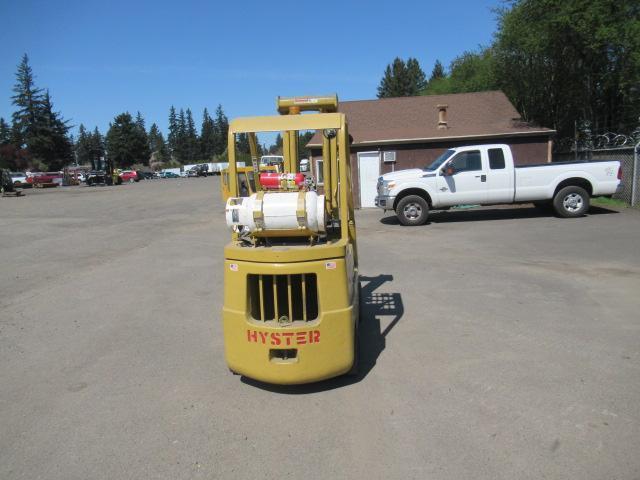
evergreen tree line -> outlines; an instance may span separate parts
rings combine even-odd
[[[12,100],[15,110],[10,123],[0,116],[0,167],[15,170],[59,170],[68,164],[90,165],[95,169],[104,168],[107,156],[116,167],[128,168],[134,165],[157,165],[208,162],[225,157],[229,122],[221,105],[217,107],[213,118],[204,108],[201,129],[197,131],[191,110],[170,108],[168,135],[166,141],[157,124],[153,123],[147,132],[144,118],[139,111],[134,118],[128,111],[117,115],[109,125],[107,133],[103,136],[97,127],[90,131],[80,123],[76,142],[70,133],[71,125],[54,108],[49,91],[36,86],[33,72],[26,53],[18,66]],[[239,150],[249,152],[247,136],[239,140]]]
[[[124,169],[134,166],[164,166],[216,161],[225,154],[228,129],[228,120],[220,104],[213,119],[209,114],[207,108],[204,109],[202,123],[199,134],[196,128],[192,113],[189,108],[176,112],[174,105],[170,108],[167,140],[157,124],[153,123],[147,132],[144,118],[139,111],[134,118],[128,111],[117,115],[110,124],[104,139],[96,127],[92,133],[86,133],[85,125],[80,125],[76,149],[76,159],[79,164],[91,164],[94,168],[98,168],[100,157],[108,155],[113,164]]]
[[[177,112],[174,106],[170,107],[168,133],[166,145],[166,153],[175,161],[183,164],[188,163],[194,163],[198,161],[210,162],[216,157],[222,156],[226,149],[229,123],[221,105],[218,105],[213,118],[206,107],[203,112],[201,128],[199,134],[196,129],[191,110],[188,108]],[[158,144],[160,144],[160,136],[156,136]]]
[[[459,93],[500,89],[507,95],[525,121],[556,129],[559,137],[574,136],[575,125],[585,125],[594,133],[612,132],[630,134],[640,126],[640,3],[636,0],[513,0],[497,11],[498,25],[491,45],[463,53],[451,62],[447,72],[440,62],[436,62],[428,79],[415,58],[404,60],[397,58],[386,68],[378,89],[378,98],[403,96]]]

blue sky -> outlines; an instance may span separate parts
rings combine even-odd
[[[459,53],[490,43],[495,27],[493,8],[500,5],[500,0],[418,1],[275,1],[267,2],[165,1],[20,1],[0,0],[0,15],[3,25],[0,34],[0,116],[9,119],[13,110],[10,99],[16,67],[23,53],[29,55],[38,86],[49,88],[56,108],[75,125],[96,126],[105,134],[110,120],[120,112],[141,110],[148,126],[155,121],[165,132],[169,106],[190,107],[199,126],[203,107],[213,111],[219,102],[229,117],[275,114],[275,96],[335,93],[343,100],[375,98],[377,87],[385,67],[396,56],[417,58],[428,76],[437,58],[446,66]]]

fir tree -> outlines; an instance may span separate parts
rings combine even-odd
[[[144,119],[140,111],[137,111],[135,122],[135,124],[141,137],[144,137],[148,145],[149,140],[147,133]]]
[[[436,60],[431,75],[429,79],[429,83],[435,80],[437,80],[445,77],[445,74],[444,69],[442,63],[438,60]]]
[[[80,124],[78,132],[78,138],[75,147],[75,154],[77,163],[81,165],[85,165],[91,163],[91,133],[87,134],[87,132],[83,124]]]
[[[105,156],[105,141],[103,137],[100,133],[96,125],[92,134],[90,134],[90,159],[92,166],[92,168],[97,169],[103,168],[103,159]]]
[[[185,115],[186,116],[185,125],[185,163],[191,163],[197,160],[199,156],[199,145],[197,133],[191,110],[187,107]]]
[[[167,146],[164,139],[163,135],[155,123],[153,123],[150,129],[148,134],[149,146],[151,153],[152,157],[152,161],[157,162],[164,162],[170,159],[167,150]]]
[[[397,57],[391,64],[387,65],[384,75],[378,87],[378,98],[410,96],[418,95],[426,86],[426,79],[425,75],[416,59],[410,57],[406,63],[401,59]]]
[[[34,145],[35,155],[43,160],[50,169],[57,170],[73,160],[73,144],[69,136],[69,132],[70,128],[67,121],[64,120],[59,112],[54,111],[49,91],[47,90],[43,96],[42,109],[39,116],[37,141],[34,141]]]
[[[148,164],[150,156],[149,147],[147,142],[146,135],[142,135],[138,127],[134,122],[129,113],[122,113],[116,117],[110,127],[106,137],[106,142],[107,152],[110,159],[116,167],[126,168],[131,166],[135,163],[139,163]]]
[[[169,155],[175,160],[177,160],[177,154],[179,130],[178,121],[175,108],[173,105],[170,107],[169,118],[169,128],[167,140],[167,146],[169,151]]]
[[[225,151],[227,147],[227,140],[229,125],[228,120],[221,106],[220,103],[216,109],[215,128],[215,145],[214,149],[216,155],[222,155]]]
[[[216,153],[215,151],[216,143],[216,132],[214,120],[209,115],[207,108],[205,108],[203,112],[203,117],[200,136],[200,150],[202,159],[206,161],[211,160]]]
[[[138,128],[142,131],[146,133],[145,121],[140,111],[137,111],[135,123]]]
[[[35,86],[33,71],[29,63],[28,55],[24,54],[16,74],[16,83],[13,88],[12,102],[17,108],[12,117],[14,130],[13,135],[18,147],[27,146],[38,133],[37,129],[40,115],[42,110],[43,100],[42,90]]]
[[[181,108],[178,116],[177,125],[176,145],[175,152],[175,157],[177,161],[184,164],[186,159],[186,128],[187,130],[186,122],[185,111]]]
[[[246,133],[239,133],[237,136],[237,150],[239,153],[248,154],[250,153],[250,146],[248,136]]]

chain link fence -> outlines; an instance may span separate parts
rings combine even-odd
[[[616,160],[621,162],[623,177],[622,181],[625,187],[622,192],[614,195],[614,198],[620,199],[633,206],[640,206],[640,167],[639,162],[640,158],[640,142],[634,146],[628,146],[609,148],[588,148],[566,152],[555,152],[553,156],[553,162],[580,160],[584,161],[601,160]]]

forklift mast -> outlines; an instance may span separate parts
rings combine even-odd
[[[345,114],[338,112],[337,95],[317,97],[278,97],[276,106],[280,115],[234,119],[230,124],[228,138],[228,197],[225,209],[226,222],[231,231],[231,242],[225,246],[223,324],[226,363],[231,371],[265,382],[280,384],[309,383],[356,371],[359,315],[359,282],[353,197],[351,188],[349,138]],[[322,135],[323,182],[322,191],[316,191],[299,171],[298,134],[307,131],[314,131]],[[257,132],[281,132],[283,140],[283,172],[260,172],[256,136]],[[238,180],[236,137],[245,133],[249,140],[256,191],[248,194]]]
[[[280,117],[254,117],[235,120],[231,122],[228,135],[229,175],[229,189],[231,196],[240,196],[236,162],[236,135],[242,133],[248,134],[255,179],[259,178],[257,141],[256,132],[282,132],[283,143],[284,169],[285,174],[299,174],[298,143],[298,132],[308,130],[319,130],[322,134],[322,141],[324,207],[328,226],[341,231],[345,239],[351,241],[355,246],[356,238],[353,197],[351,189],[351,173],[349,163],[350,156],[347,125],[344,114],[337,113],[338,100],[336,95],[315,97],[278,97],[276,104]],[[302,115],[301,112],[320,112]],[[259,182],[256,189],[261,190]]]

